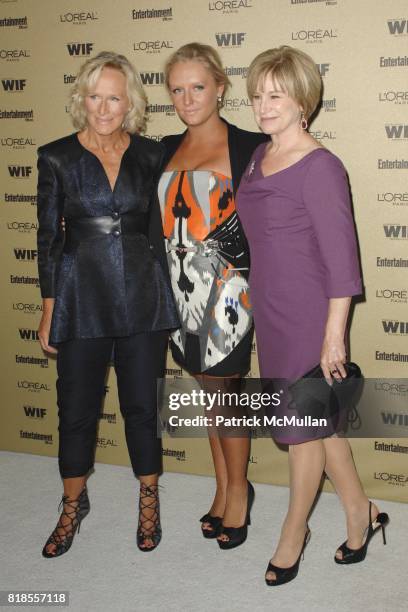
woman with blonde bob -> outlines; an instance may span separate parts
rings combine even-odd
[[[247,235],[251,253],[250,283],[261,377],[295,382],[319,364],[328,383],[345,379],[346,348],[345,339],[351,297],[362,292],[356,240],[346,173],[341,161],[308,133],[308,124],[319,103],[322,90],[320,74],[312,58],[297,49],[283,46],[260,53],[249,66],[247,85],[256,121],[263,132],[271,137],[269,143],[260,145],[254,153],[238,193],[237,209]],[[308,520],[323,474],[327,475],[338,493],[346,514],[348,539],[336,552],[335,561],[341,565],[363,561],[372,536],[389,521],[365,495],[354,464],[349,443],[346,439],[333,434],[333,430],[289,425],[272,431],[276,441],[289,445],[290,501],[277,549],[267,568],[266,583],[273,587],[293,580],[298,572],[300,558],[310,538]]]
[[[77,132],[40,147],[38,153],[38,261],[43,313],[39,328],[39,340],[44,351],[57,354],[57,394],[59,413],[59,468],[63,483],[62,511],[57,525],[43,548],[43,556],[49,558],[60,556],[69,550],[76,532],[90,508],[86,485],[88,475],[93,466],[97,427],[104,391],[104,383],[108,364],[112,359],[116,372],[121,410],[125,423],[126,440],[133,470],[140,481],[139,514],[137,545],[142,551],[151,551],[159,544],[161,536],[158,491],[158,475],[161,469],[161,446],[157,434],[156,380],[163,375],[168,329],[177,327],[178,321],[169,284],[156,189],[163,154],[161,146],[138,134],[144,128],[146,99],[138,73],[125,57],[111,52],[103,52],[85,63],[80,70],[72,92],[71,115]]]

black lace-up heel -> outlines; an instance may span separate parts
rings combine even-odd
[[[82,521],[90,511],[90,505],[86,486],[76,500],[71,499],[67,496],[63,496],[57,510],[59,511],[63,508],[62,513],[56,527],[48,539],[42,551],[43,558],[52,558],[60,556],[66,553],[71,547],[76,531],[80,532],[80,525]],[[54,551],[47,551],[47,547],[52,543],[55,547]],[[62,517],[67,517],[69,522],[62,524]]]
[[[146,485],[142,482],[140,487],[139,508],[139,521],[137,533],[137,546],[141,551],[146,552],[154,550],[161,541],[162,533],[160,522],[159,489],[159,485]],[[146,540],[151,540],[153,546],[146,546]],[[145,512],[152,510],[152,512]]]
[[[364,560],[366,556],[368,545],[375,533],[381,529],[383,537],[383,544],[386,545],[385,528],[389,521],[389,516],[385,513],[379,513],[373,522],[371,516],[371,511],[372,503],[370,500],[369,505],[369,522],[365,532],[366,538],[363,545],[358,549],[350,549],[347,545],[347,541],[342,544],[338,549],[342,554],[342,558],[338,559],[335,555],[334,559],[337,564],[351,564],[360,562]]]

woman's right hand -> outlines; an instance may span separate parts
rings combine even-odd
[[[43,298],[43,312],[42,316],[38,330],[38,335],[40,344],[43,351],[54,354],[58,352],[54,347],[49,345],[49,339],[52,317],[53,310],[55,301],[54,298]]]

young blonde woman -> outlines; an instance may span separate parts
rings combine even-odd
[[[166,149],[165,168],[159,183],[159,193],[171,280],[181,326],[171,337],[171,347],[175,361],[197,378],[206,390],[237,391],[241,377],[249,370],[253,332],[251,307],[247,283],[249,262],[247,244],[235,210],[234,198],[243,172],[256,146],[265,139],[264,135],[241,130],[221,119],[219,112],[229,84],[217,52],[211,46],[191,42],[177,50],[168,60],[165,67],[166,84],[177,113],[187,129],[181,134],[165,137],[162,141]],[[201,519],[203,537],[216,538],[221,549],[233,548],[243,543],[246,537],[250,509],[254,496],[253,488],[246,478],[250,438],[243,432],[240,437],[217,435],[213,432],[209,437],[216,477],[216,494],[210,509]]]

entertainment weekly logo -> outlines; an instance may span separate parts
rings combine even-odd
[[[408,104],[408,90],[388,90],[379,93],[378,96],[379,102],[387,102],[392,103],[398,105],[404,105]]]
[[[336,112],[337,109],[336,104],[337,104],[336,97],[328,99],[323,99],[322,101],[321,108],[326,112]]]
[[[406,446],[394,443],[387,443],[378,441],[374,441],[374,450],[383,452],[402,453],[408,454],[408,446]]]
[[[175,458],[178,461],[186,461],[187,457],[186,456],[186,451],[184,450],[178,450],[166,448],[162,448],[162,456],[165,457]]]
[[[0,119],[17,120],[22,119],[28,122],[33,121],[34,117],[34,113],[33,109],[25,110],[20,110],[14,109],[16,110],[0,110]]]
[[[391,19],[387,20],[388,30],[390,35],[397,36],[408,36],[408,18],[399,18],[397,19]]]
[[[400,258],[376,257],[376,263],[377,267],[386,268],[392,267],[393,268],[408,268],[408,259]]]
[[[378,159],[377,166],[378,170],[408,170],[408,160],[404,159]]]
[[[4,60],[10,62],[17,62],[31,57],[31,50],[25,49],[15,48],[17,49],[0,49],[0,60]]]
[[[380,68],[406,67],[408,67],[408,56],[404,55],[399,55],[397,56],[380,56],[379,60],[379,64]]]
[[[252,9],[253,5],[251,0],[213,0],[208,3],[208,9],[211,14],[212,11],[215,15],[222,14],[235,14],[239,13],[241,9]]]
[[[174,105],[170,104],[149,104],[146,109],[148,114],[164,114],[167,116],[174,116],[175,114],[175,110]]]
[[[333,6],[337,5],[337,0],[289,0],[289,2],[291,6],[312,5],[321,4],[327,6]]]
[[[76,13],[69,12],[64,14],[60,14],[59,19],[61,23],[68,23],[74,25],[85,25],[90,22],[93,22],[99,20],[98,12],[94,11],[84,11]]]
[[[22,204],[28,203],[34,206],[37,204],[37,195],[17,194],[5,193],[4,195],[4,199],[6,203],[24,203]]]
[[[27,16],[23,16],[25,17],[15,17],[1,18],[0,21],[0,27],[8,28],[8,27],[12,28],[15,27],[19,29],[27,29],[28,25],[28,20]]]
[[[225,74],[229,77],[236,77],[236,76],[240,77],[244,80],[247,76],[248,72],[248,66],[229,66],[224,69]]]
[[[159,9],[153,8],[141,10],[137,9],[133,9],[131,13],[132,19],[135,20],[156,19],[160,19],[163,21],[171,21],[173,18],[173,7],[169,7],[167,8]]]
[[[377,202],[388,204],[395,206],[408,206],[408,192],[399,192],[401,193],[393,192],[385,192],[381,193],[377,193]]]
[[[319,29],[291,31],[291,40],[297,43],[304,42],[310,44],[322,43],[330,40],[338,38],[338,29],[327,29],[321,28]]]
[[[36,441],[40,441],[51,445],[53,444],[53,438],[52,434],[43,434],[41,433],[28,431],[20,430],[20,438],[24,439],[28,439]]]

